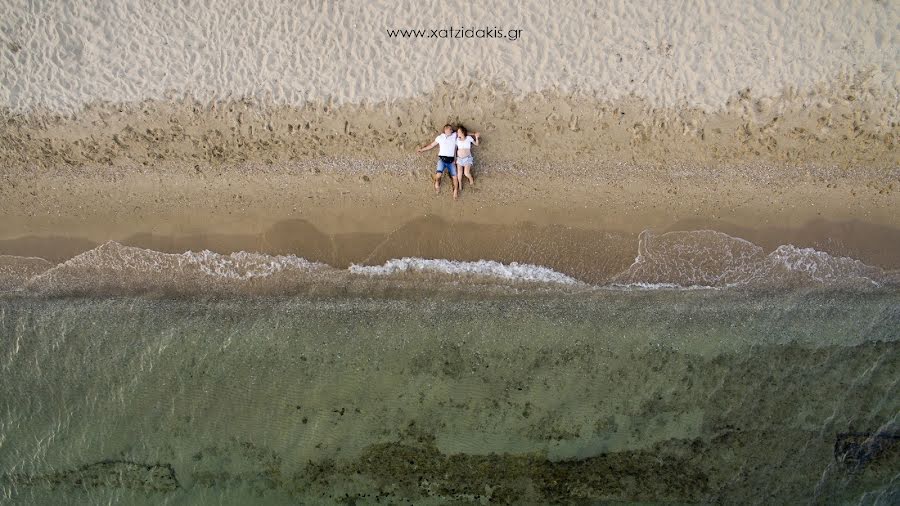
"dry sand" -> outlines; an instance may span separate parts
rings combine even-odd
[[[350,2],[274,1],[259,3],[231,0],[203,3],[86,0],[73,3],[4,0],[0,26],[3,39],[0,49],[0,102],[17,110],[47,109],[75,113],[85,105],[102,101],[118,104],[185,96],[208,102],[248,97],[293,106],[320,101],[338,103],[380,102],[419,96],[438,88],[502,83],[517,94],[554,90],[616,102],[636,95],[653,107],[695,107],[711,112],[722,110],[739,90],[750,89],[754,97],[776,96],[833,82],[841,75],[864,75],[863,91],[893,94],[882,106],[889,121],[897,121],[898,4],[891,1],[855,0],[823,3],[816,0],[794,0],[790,2],[697,0],[686,2],[658,2],[654,0],[469,2]],[[436,29],[452,27],[522,29],[517,40],[493,38],[389,38],[387,29]],[[809,96],[806,103],[815,104],[820,97]]]

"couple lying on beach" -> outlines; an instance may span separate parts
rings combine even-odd
[[[480,134],[474,131],[470,137],[465,127],[459,125],[454,132],[452,125],[448,124],[443,127],[443,133],[437,136],[431,144],[417,149],[417,153],[427,151],[436,146],[440,146],[436,171],[433,177],[435,192],[439,194],[441,178],[445,170],[450,174],[453,185],[453,199],[458,198],[459,192],[462,188],[462,179],[464,175],[473,186],[475,184],[471,174],[471,170],[474,160],[472,153],[472,146],[478,146]]]

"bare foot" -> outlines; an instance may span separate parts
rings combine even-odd
[[[453,199],[456,200],[458,199],[459,191],[458,189],[454,188],[453,195]]]
[[[437,181],[435,181],[434,184],[435,193],[438,194],[439,194],[440,190],[440,183]]]

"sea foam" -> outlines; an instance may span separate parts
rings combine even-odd
[[[631,266],[613,278],[613,283],[618,285],[698,287],[722,288],[755,285],[765,286],[780,285],[832,284],[880,286],[885,277],[884,271],[853,258],[836,256],[811,248],[801,248],[791,245],[782,245],[768,254],[758,245],[724,233],[710,230],[670,232],[658,235],[650,231],[643,231],[639,237],[638,254]]]
[[[507,264],[489,260],[469,261],[457,261],[441,259],[427,259],[412,257],[405,257],[400,259],[392,259],[380,266],[365,266],[353,264],[349,268],[350,273],[374,276],[387,276],[411,272],[441,274],[460,276],[490,277],[508,281],[554,283],[572,285],[583,284],[576,279],[548,268],[529,264],[521,264],[514,262]]]
[[[175,254],[123,245],[114,241],[109,241],[93,249],[87,251],[32,277],[25,282],[23,288],[37,292],[64,293],[120,292],[163,291],[202,291],[207,288],[214,291],[230,284],[259,283],[271,278],[280,280],[286,276],[331,270],[329,266],[291,255],[275,256],[260,253],[236,252],[225,255],[206,250],[198,252],[191,251]]]
[[[391,259],[379,265],[351,264],[346,270],[292,255],[272,255],[244,251],[222,254],[210,251],[167,253],[125,245],[110,241],[56,265],[39,258],[0,256],[0,292],[60,293],[243,293],[247,290],[256,293],[297,293],[327,287],[339,289],[350,287],[363,291],[376,287],[432,288],[439,285],[460,288],[489,285],[505,287],[590,288],[625,290],[675,290],[724,289],[742,287],[836,287],[865,289],[900,285],[900,274],[869,265],[853,258],[837,256],[811,248],[783,245],[768,253],[752,242],[712,230],[670,232],[661,234],[646,230],[639,235],[637,257],[627,269],[596,284],[590,284],[568,274],[540,265],[490,260],[465,261],[411,257]]]

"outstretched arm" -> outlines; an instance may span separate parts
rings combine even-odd
[[[474,141],[474,145],[477,146],[479,145],[480,133],[478,132],[473,132],[472,137],[473,135]]]
[[[438,145],[438,141],[433,141],[432,143],[426,146],[417,149],[416,152],[418,153],[430,150],[431,149]]]

